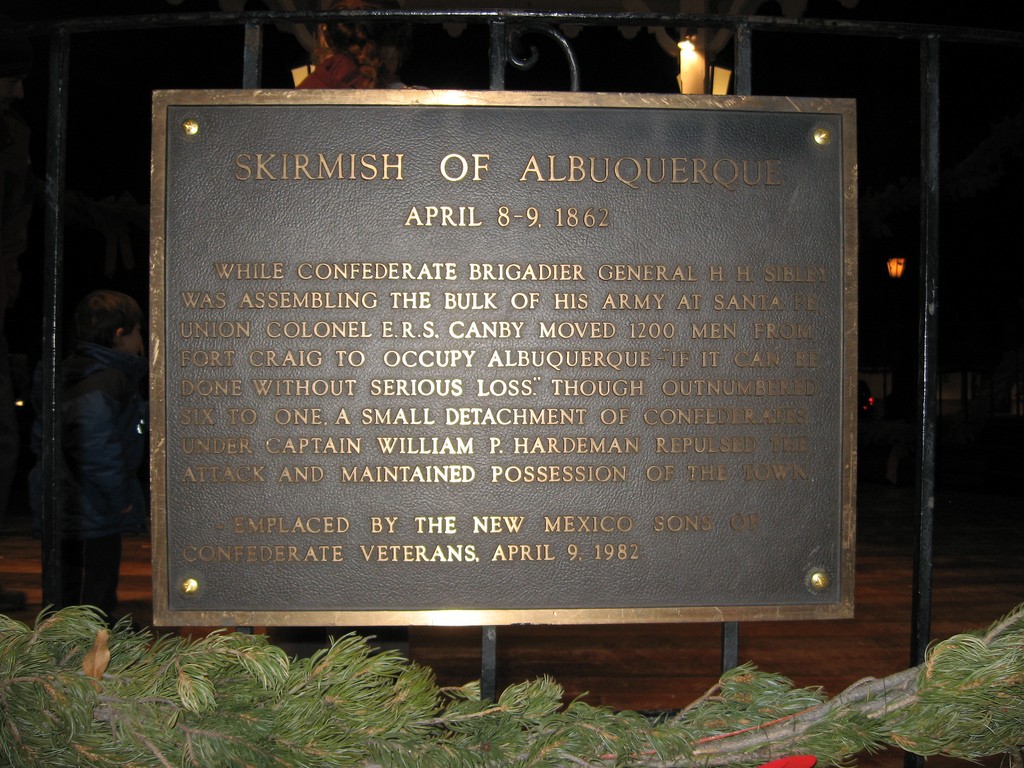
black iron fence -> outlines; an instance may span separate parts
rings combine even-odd
[[[910,286],[914,328],[901,331],[916,352],[908,366],[908,419],[915,435],[915,474],[918,533],[911,661],[919,664],[929,639],[932,559],[931,547],[936,478],[940,233],[940,180],[954,168],[941,162],[942,133],[951,122],[943,78],[953,80],[953,116],[962,122],[964,97],[977,124],[986,120],[994,100],[982,79],[995,73],[998,93],[1018,111],[1022,102],[1017,79],[1024,34],[1014,31],[863,21],[696,15],[616,14],[507,11],[345,11],[313,13],[252,12],[236,13],[180,13],[50,20],[27,24],[28,34],[48,44],[47,83],[31,86],[47,93],[46,111],[42,366],[44,372],[44,488],[58,489],[60,445],[58,387],[69,246],[67,176],[78,155],[96,150],[75,139],[85,122],[121,121],[97,103],[70,107],[78,89],[94,89],[101,77],[107,97],[116,100],[125,83],[145,83],[145,73],[121,71],[122,62],[170,56],[177,75],[150,87],[265,87],[268,58],[274,58],[275,79],[283,69],[279,49],[289,27],[328,21],[399,21],[421,29],[459,28],[486,48],[486,57],[471,58],[457,51],[447,65],[438,59],[420,64],[420,71],[447,71],[444,87],[461,83],[498,90],[509,88],[509,72],[525,70],[515,87],[599,89],[605,82],[589,75],[594,68],[629,76],[640,57],[632,47],[616,65],[599,54],[578,55],[573,31],[666,29],[677,35],[695,29],[725,30],[732,38],[722,52],[734,74],[732,92],[743,96],[761,92],[758,66],[768,71],[765,80],[780,89],[829,89],[816,70],[847,66],[870,102],[874,91],[891,91],[903,108],[887,117],[886,108],[868,104],[858,133],[864,149],[901,140],[906,147],[888,184],[875,180],[866,150],[862,155],[863,178],[872,178],[877,196],[862,207],[864,242],[861,270],[880,269],[891,247],[915,264],[908,274],[917,276],[916,295]],[[53,491],[44,500],[44,602],[51,602],[60,578],[61,557]],[[488,626],[483,633],[483,680],[494,683],[496,630]],[[736,665],[738,654],[738,625],[723,626],[723,668]],[[900,227],[877,214],[887,193],[911,215]],[[799,60],[802,40],[828,41],[813,50],[831,54],[831,62]],[[78,61],[97,56],[97,38],[107,69],[87,68],[89,81],[83,86]],[[984,182],[985,164],[973,175],[966,157],[952,183]],[[179,33],[176,46],[148,46],[147,38],[164,30]],[[148,146],[140,147],[141,157],[128,158],[118,147],[109,163],[148,163]],[[553,69],[557,73],[537,87],[530,81],[530,69]],[[939,64],[951,50],[955,76],[947,78]],[[846,93],[785,93],[780,90],[766,95],[856,96]],[[669,59],[665,56],[664,90],[674,88]],[[798,67],[780,80],[771,77],[786,67]],[[861,331],[876,332],[876,325],[862,320]],[[860,283],[869,290],[875,278],[866,274]],[[216,77],[202,74],[204,63],[216,70]],[[645,90],[649,84],[639,80],[630,90]],[[153,59],[144,66],[159,71],[161,63]],[[873,241],[874,228],[889,231]],[[886,71],[886,81],[874,81],[879,71]],[[292,64],[300,49],[291,46]]]

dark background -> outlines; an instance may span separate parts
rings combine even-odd
[[[752,53],[753,94],[854,98],[858,103],[860,243],[860,368],[865,371],[884,371],[893,391],[884,409],[888,417],[912,419],[917,383],[919,224],[918,185],[921,139],[919,111],[920,46],[918,40],[774,31],[754,33]],[[1018,225],[1024,127],[1024,48],[945,42],[941,49],[941,116],[940,367],[951,376],[967,370],[991,381],[1024,359],[1024,263],[1020,256]],[[96,287],[117,287],[145,300],[148,289],[148,211],[152,90],[241,87],[243,39],[241,27],[220,27],[91,32],[72,36],[69,88],[67,185],[69,200],[65,271],[66,306]],[[630,39],[612,27],[591,27],[570,39],[580,64],[582,91],[674,93],[677,64],[644,28]],[[402,76],[405,83],[423,87],[481,89],[488,87],[488,29],[476,24],[454,38],[438,24],[417,27]],[[862,1],[850,9],[836,0],[809,0],[804,18],[881,21],[1020,31],[1023,23],[1011,4]],[[33,22],[50,19],[220,10],[212,0],[51,2],[8,0],[3,10],[18,21]],[[43,298],[42,215],[36,214],[32,249],[23,259],[25,287],[8,323],[12,351],[24,354],[30,368],[39,357]],[[26,83],[27,98],[17,107],[34,126],[33,159],[41,180],[46,164],[47,56],[45,38],[36,38],[36,69]],[[566,90],[570,80],[563,53],[545,37],[535,36],[539,64],[525,73],[508,67],[508,89]],[[292,36],[269,24],[265,29],[263,87],[291,88],[290,68],[306,63],[306,53]],[[901,282],[888,279],[884,261],[896,255],[907,258],[907,271]],[[1007,406],[1003,394],[980,407],[994,414]],[[770,16],[782,13],[777,3],[763,2],[757,13]]]

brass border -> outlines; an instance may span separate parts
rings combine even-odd
[[[613,93],[527,92],[396,89],[392,90],[245,90],[155,91],[153,101],[150,292],[151,496],[153,548],[153,604],[155,625],[170,626],[464,626],[527,624],[606,624],[834,619],[851,618],[854,614],[855,547],[856,535],[858,268],[856,114],[855,100],[752,96],[704,96]],[[842,121],[844,266],[843,329],[843,386],[841,502],[841,587],[838,601],[832,604],[691,606],[621,609],[440,610],[416,611],[173,611],[168,608],[166,435],[165,360],[163,349],[166,298],[164,287],[165,202],[167,130],[166,111],[170,105],[398,105],[541,107],[593,107],[641,109],[709,109],[838,115]]]
[[[165,246],[166,162],[167,126],[164,118],[167,102],[154,94],[152,125],[150,219],[150,293],[149,297],[150,351],[150,513],[151,518],[153,599],[154,623],[161,624],[168,615],[167,572],[166,543],[167,537],[166,450],[166,396],[165,387],[166,365],[163,348],[165,307],[165,277],[164,266]]]

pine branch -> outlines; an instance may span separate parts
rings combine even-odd
[[[494,704],[480,701],[478,684],[439,689],[430,671],[389,652],[375,653],[361,637],[345,636],[309,659],[293,660],[259,636],[217,633],[198,639],[154,638],[123,623],[108,633],[101,617],[91,609],[73,608],[39,616],[34,630],[0,615],[0,763],[22,768],[153,766],[257,765],[290,768],[349,766],[380,768],[490,766],[676,768],[718,767],[747,768],[791,754],[813,754],[821,765],[841,765],[860,752],[895,745],[921,755],[941,754],[972,759],[1005,752],[1013,768],[1024,768],[1024,610],[1022,606],[984,632],[955,636],[930,648],[925,664],[881,679],[867,678],[827,701],[819,689],[796,689],[787,679],[745,666],[731,671],[698,700],[671,717],[653,721],[631,712],[613,712],[578,700],[563,706],[563,690],[549,677],[508,687]]]

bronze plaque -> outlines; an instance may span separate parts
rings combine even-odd
[[[856,170],[854,104],[835,100],[400,90],[158,92],[154,102],[152,261],[152,449],[155,621],[173,625],[315,625],[593,623],[840,617],[852,615],[856,423]]]

